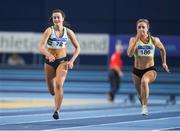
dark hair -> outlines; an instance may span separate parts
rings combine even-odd
[[[61,14],[64,19],[63,26],[65,26],[69,28],[71,28],[70,24],[69,23],[65,21],[66,16],[64,12],[62,10],[58,9],[54,9],[52,12],[51,17],[50,16],[49,20],[52,25],[53,21],[52,23],[52,17],[53,13],[61,13]]]
[[[137,19],[136,25],[137,27],[138,23],[142,22],[146,23],[146,24],[149,30],[150,26],[150,24],[149,20],[145,19],[139,19],[138,21]]]

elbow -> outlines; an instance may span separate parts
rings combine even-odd
[[[41,54],[42,52],[42,50],[40,46],[38,49],[38,50]]]
[[[161,48],[160,51],[161,52],[164,54],[166,54],[166,52],[165,48]]]
[[[78,53],[79,54],[81,49],[80,48],[79,46]]]
[[[38,51],[41,53],[43,53],[43,48],[40,46],[39,45]]]
[[[81,48],[80,50],[80,46],[79,45],[76,49],[77,54],[79,55]]]

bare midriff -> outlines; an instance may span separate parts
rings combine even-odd
[[[55,59],[66,57],[67,53],[65,48],[55,49],[53,49],[49,48],[48,51],[50,53],[55,57]]]
[[[134,67],[141,70],[144,69],[146,69],[150,67],[154,66],[154,61],[153,57],[147,57],[149,56],[145,57],[143,57],[139,56],[135,58]]]

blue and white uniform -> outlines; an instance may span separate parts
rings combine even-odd
[[[47,48],[56,49],[65,48],[68,40],[67,29],[66,27],[63,27],[64,33],[62,37],[58,37],[55,32],[54,26],[51,26],[52,32],[47,42],[46,46]]]
[[[46,48],[55,49],[60,49],[65,48],[68,40],[67,29],[68,28],[64,27],[63,28],[64,33],[62,37],[58,37],[55,32],[54,26],[51,26],[52,33],[51,34],[47,42],[46,47]],[[45,59],[45,63],[51,66],[56,70],[59,65],[60,64],[66,61],[68,61],[68,57],[67,56],[65,57],[56,59],[54,62],[49,62],[49,60],[47,59]]]

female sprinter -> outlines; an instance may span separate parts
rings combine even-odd
[[[139,19],[136,24],[137,31],[137,35],[134,37],[130,38],[129,45],[127,52],[127,54],[130,58],[131,57],[134,55],[134,66],[132,76],[133,81],[139,96],[140,101],[142,106],[142,110],[141,114],[146,115],[148,115],[148,108],[147,108],[149,93],[149,83],[153,82],[156,78],[157,74],[156,69],[154,65],[154,57],[155,47],[159,48],[160,50],[162,62],[163,69],[164,68],[168,73],[169,71],[166,61],[166,51],[163,45],[158,37],[154,37],[150,35],[149,31],[150,25],[148,20],[146,19]]]
[[[60,107],[62,103],[64,91],[63,89],[63,85],[67,74],[68,68],[71,69],[73,68],[73,64],[78,55],[80,51],[80,47],[75,35],[73,31],[70,29],[64,26],[65,15],[63,11],[59,9],[55,9],[52,13],[50,21],[51,20],[53,24],[53,26],[47,28],[44,33],[42,38],[39,44],[39,50],[44,56],[45,54],[45,72],[47,84],[49,91],[51,95],[55,95],[54,101],[55,103],[55,107],[53,117],[55,119],[59,119],[59,115],[58,112],[60,111]],[[71,59],[69,61],[67,58],[66,46],[69,37],[72,43],[75,48],[75,50]]]

